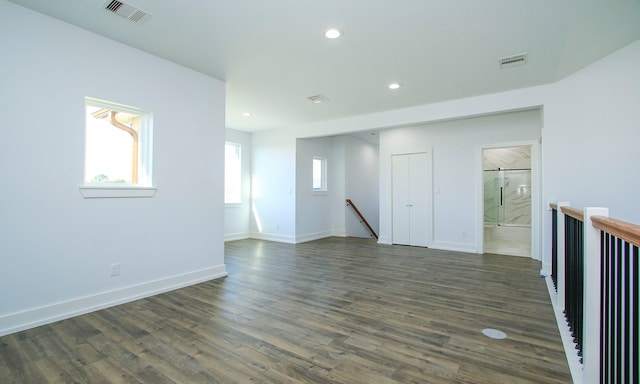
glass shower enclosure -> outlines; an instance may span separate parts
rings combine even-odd
[[[531,169],[507,169],[499,168],[484,171],[484,221],[485,225],[509,226],[531,227]]]

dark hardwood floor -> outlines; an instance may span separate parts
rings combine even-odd
[[[0,383],[430,383],[571,383],[571,378],[544,280],[539,275],[540,263],[527,258],[492,255],[478,255],[399,246],[380,246],[368,239],[332,238],[296,245],[249,240],[226,243],[226,262],[230,276],[0,338]],[[508,339],[496,340],[482,335],[483,328],[495,328],[507,333]]]

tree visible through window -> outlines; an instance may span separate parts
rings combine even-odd
[[[151,114],[136,108],[123,106],[86,97],[85,176],[85,184],[106,184],[111,183],[147,186],[151,186]]]
[[[242,199],[241,192],[241,145],[237,143],[227,142],[225,144],[225,203],[241,203]]]

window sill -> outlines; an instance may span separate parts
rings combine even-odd
[[[80,192],[84,198],[138,198],[153,197],[158,189],[154,187],[126,186],[104,186],[84,185],[79,187]]]
[[[242,202],[231,202],[229,203],[225,203],[225,207],[230,208],[237,207],[241,207],[243,206]]]

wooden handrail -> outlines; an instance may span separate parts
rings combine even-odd
[[[580,221],[584,222],[584,215],[582,210],[577,209],[566,206],[562,206],[561,209],[562,213],[563,213],[568,216],[570,216]]]
[[[640,248],[640,226],[619,220],[601,216],[590,216],[594,227],[617,237],[618,238],[634,245]]]
[[[360,218],[362,223],[364,223],[367,228],[372,235],[378,240],[378,236],[374,230],[369,224],[367,221],[355,205],[350,199],[346,199],[346,203],[352,207],[355,212],[359,217]]]
[[[640,247],[640,225],[634,224],[611,218],[603,216],[592,216],[591,219],[594,227],[617,237],[636,246]],[[580,221],[584,222],[584,212],[581,210],[567,206],[562,206],[560,209],[564,215],[570,216]],[[556,203],[549,203],[550,207],[553,209],[557,209],[558,207]]]

